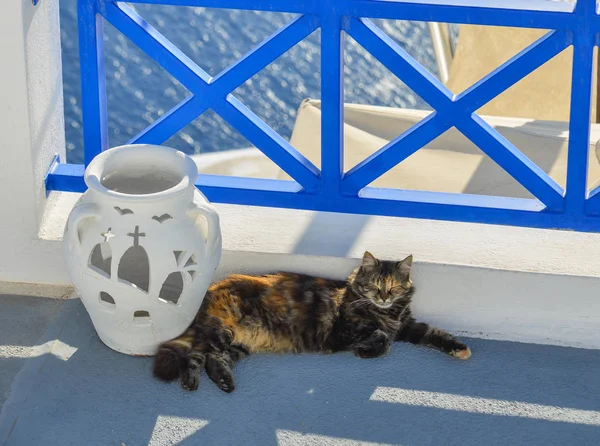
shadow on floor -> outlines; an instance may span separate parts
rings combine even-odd
[[[65,300],[5,295],[0,295],[0,408],[4,404],[9,394],[11,385],[18,372],[25,364],[26,358],[32,354],[34,348],[38,345],[38,341],[56,317]]]
[[[239,364],[236,371],[237,389],[233,394],[222,393],[206,377],[196,393],[185,393],[177,384],[156,383],[150,376],[151,359],[130,357],[110,351],[98,339],[80,302],[72,300],[64,311],[68,311],[59,339],[78,350],[67,360],[62,360],[52,355],[31,359],[14,384],[13,393],[0,416],[0,444],[6,439],[6,445],[143,445],[147,444],[226,445],[321,444],[346,444],[345,440],[388,444],[443,445],[540,444],[598,444],[600,435],[600,403],[597,372],[600,365],[600,351],[469,339],[474,354],[471,361],[461,362],[433,351],[404,344],[397,344],[389,357],[370,361],[357,359],[350,355],[254,356]],[[575,422],[549,421],[554,416],[561,420],[566,418],[565,409],[593,411]],[[430,395],[444,393],[442,404]]]

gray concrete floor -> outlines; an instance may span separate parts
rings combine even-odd
[[[396,344],[390,356],[376,360],[359,360],[350,355],[253,356],[236,368],[237,390],[232,394],[222,393],[206,378],[196,393],[186,393],[176,384],[155,383],[150,374],[151,359],[130,357],[111,351],[100,342],[81,303],[77,299],[65,302],[5,297],[0,300],[0,360],[0,394],[6,394],[10,382],[10,392],[0,414],[0,445],[17,445],[261,445],[347,445],[370,444],[455,445],[600,445],[600,351],[470,339],[474,357],[465,363],[427,349],[404,344]],[[20,352],[33,352],[33,357],[26,359],[13,346],[33,347]],[[51,346],[37,351],[36,345]]]
[[[15,376],[24,365],[27,358],[39,353],[37,346],[39,340],[54,320],[65,301],[54,299],[44,299],[28,297],[0,295],[0,407],[4,404]]]

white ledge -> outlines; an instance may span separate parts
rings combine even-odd
[[[329,213],[297,210],[216,204],[221,220],[224,251],[234,253],[253,253],[347,259],[359,259],[366,249],[383,258],[398,259],[412,253],[418,263],[465,266],[512,271],[590,277],[600,277],[600,265],[597,255],[600,250],[600,234],[503,226],[401,218]],[[41,240],[57,242],[61,240],[66,219],[79,194],[53,192],[50,196],[39,234]]]
[[[596,234],[385,217],[365,216],[217,204],[221,219],[224,250],[217,277],[233,272],[262,273],[278,270],[287,270],[344,279],[352,270],[366,249],[383,259],[399,259],[409,254],[415,255],[414,279],[417,289],[414,305],[415,314],[424,320],[455,332],[486,338],[594,348],[600,348],[600,302],[597,291],[600,287],[600,265],[595,255],[600,249],[600,234]],[[24,249],[37,255],[35,268],[23,260],[10,262],[12,270],[0,270],[0,280],[25,282],[11,277],[26,277],[29,283],[53,285],[45,295],[59,297],[68,293],[68,279],[63,263],[61,238],[66,218],[78,195],[66,193],[51,193],[40,231],[40,238]],[[12,284],[12,293],[34,291],[37,296],[43,293],[43,288]]]

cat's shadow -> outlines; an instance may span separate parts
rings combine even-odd
[[[600,353],[595,351],[468,339],[474,357],[465,363],[435,351],[397,343],[389,357],[375,360],[360,360],[349,354],[284,356],[266,355],[249,357],[235,368],[237,388],[233,394],[224,394],[204,375],[198,391],[190,393],[182,390],[177,383],[167,384],[157,382],[150,377],[151,359],[131,357],[112,352],[99,341],[83,308],[76,302],[60,336],[60,340],[78,349],[66,362],[50,355],[37,375],[26,401],[12,401],[8,408],[18,418],[7,444],[58,444],[67,438],[69,444],[113,444],[140,445],[185,435],[185,423],[191,419],[203,420],[204,427],[176,444],[187,445],[257,445],[296,444],[303,440],[324,444],[324,440],[300,436],[306,434],[385,444],[571,444],[576,437],[578,444],[596,444],[600,434],[598,423],[589,425],[544,420],[544,410],[517,410],[518,416],[512,416],[510,401],[591,411],[600,411],[596,385]],[[484,414],[491,400],[506,401],[505,414]],[[430,392],[414,401],[410,400],[413,391]],[[441,400],[426,402],[433,393],[440,393]]]

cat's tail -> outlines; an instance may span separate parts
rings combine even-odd
[[[161,344],[154,359],[153,373],[154,377],[163,381],[172,381],[178,378],[181,371],[186,370],[189,366],[189,354],[191,353],[195,335],[195,332],[191,327],[179,337],[170,341]]]

